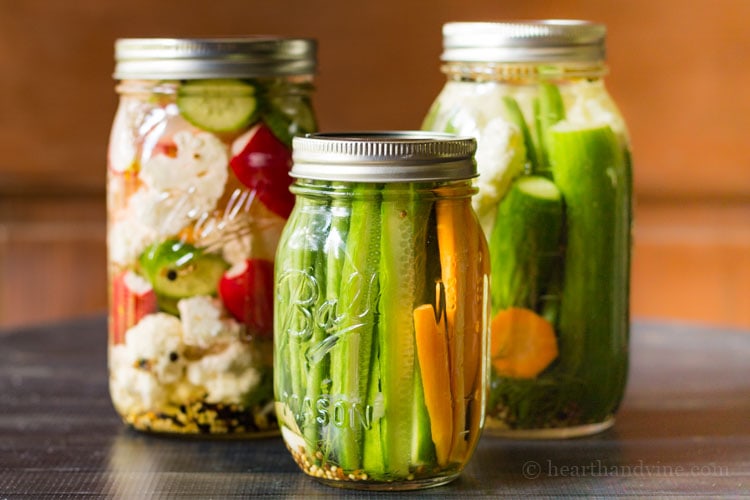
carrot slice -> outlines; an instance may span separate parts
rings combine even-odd
[[[533,378],[545,370],[558,355],[557,341],[554,330],[551,324],[533,311],[524,308],[513,307],[499,311],[493,319],[491,325],[491,344],[490,348],[492,365],[499,375],[516,378]]]
[[[448,348],[444,322],[436,323],[434,307],[430,304],[425,304],[416,308],[413,312],[417,353],[422,378],[425,402],[430,419],[430,427],[438,464],[442,466],[447,465],[449,458],[453,436],[453,420]]]
[[[450,386],[453,403],[453,413],[454,435],[451,453],[451,458],[462,462],[466,448],[465,434],[466,420],[466,411],[464,386],[465,370],[465,343],[467,311],[464,305],[467,298],[467,285],[470,280],[466,275],[469,261],[467,242],[470,238],[470,222],[465,218],[464,200],[442,199],[435,203],[438,242],[442,274],[441,278],[445,293],[446,330],[448,335],[448,346],[449,366],[451,370]],[[471,328],[467,333],[471,336]]]

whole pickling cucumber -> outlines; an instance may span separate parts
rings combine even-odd
[[[553,182],[543,177],[532,175],[518,178],[512,185],[508,193],[500,204],[490,240],[491,248],[491,296],[493,313],[513,306],[536,310],[540,307],[552,279],[556,263],[559,257],[563,222],[563,202],[560,192]]]
[[[587,380],[591,382],[592,395],[607,399],[618,397],[618,390],[612,390],[621,380],[611,380],[613,374],[625,374],[625,369],[611,364],[625,362],[619,354],[627,349],[628,324],[621,318],[627,318],[628,310],[627,275],[630,222],[630,205],[626,202],[630,188],[625,152],[616,135],[608,125],[582,127],[562,122],[550,129],[551,146],[550,161],[553,177],[566,202],[566,226],[567,238],[563,273],[564,277],[559,316],[560,358],[583,365],[567,367],[573,370],[585,371]],[[610,407],[602,401],[600,408]]]

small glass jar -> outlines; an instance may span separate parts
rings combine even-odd
[[[125,422],[140,430],[167,433],[253,435],[279,433],[273,409],[272,371],[273,317],[273,267],[277,242],[295,201],[289,190],[292,136],[317,129],[311,101],[316,45],[311,39],[241,38],[236,39],[124,39],[116,41],[116,77],[120,100],[110,136],[107,173],[109,312],[109,384],[112,403]]]
[[[483,424],[487,382],[486,333],[488,325],[488,261],[485,239],[472,208],[475,140],[448,135],[413,132],[385,132],[352,134],[315,134],[294,140],[293,190],[298,202],[281,238],[276,262],[275,385],[278,418],[286,445],[304,472],[332,486],[366,489],[415,489],[447,483],[458,476],[473,452]]]
[[[472,200],[489,242],[491,257],[491,391],[488,406],[487,432],[516,437],[559,438],[596,433],[611,426],[626,385],[628,361],[632,175],[627,127],[604,85],[606,28],[602,25],[583,21],[545,21],[494,23],[448,23],[443,27],[445,85],[424,121],[423,128],[477,137],[478,195]]]

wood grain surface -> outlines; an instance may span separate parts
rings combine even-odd
[[[330,497],[383,498],[383,494],[341,491],[317,483],[300,472],[279,437],[253,441],[203,440],[159,437],[128,430],[113,411],[107,390],[106,351],[106,324],[102,316],[45,326],[0,331],[0,403],[4,409],[0,421],[0,498],[246,498],[250,497],[293,498]],[[629,496],[656,497],[743,497],[750,488],[750,464],[746,458],[750,442],[747,425],[750,418],[750,386],[746,375],[750,344],[750,333],[654,323],[637,323],[633,333],[631,373],[625,398],[611,431],[581,439],[536,441],[510,440],[483,435],[475,454],[458,480],[441,488],[390,496],[439,498],[602,497]]]

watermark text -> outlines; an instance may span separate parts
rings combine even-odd
[[[587,463],[577,464],[557,464],[549,459],[545,461],[538,461],[530,460],[525,462],[522,467],[522,474],[525,479],[533,480],[542,477],[679,477],[683,476],[698,477],[725,477],[730,475],[729,467],[714,465],[669,465],[657,463],[649,464],[642,460],[627,465],[619,464],[608,464],[601,460],[593,460]]]

